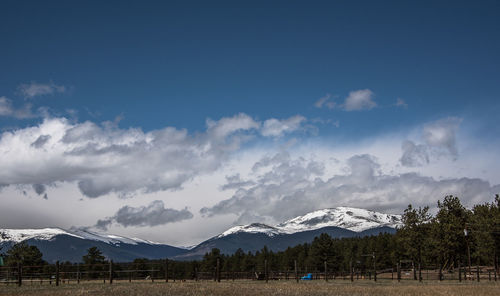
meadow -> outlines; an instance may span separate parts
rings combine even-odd
[[[90,282],[79,284],[66,284],[58,287],[47,285],[25,285],[18,287],[13,285],[5,286],[0,286],[0,295],[5,296],[35,295],[46,296],[80,295],[105,296],[115,296],[126,295],[130,296],[157,295],[188,295],[192,296],[221,295],[247,296],[268,295],[278,296],[283,295],[346,295],[418,295],[422,296],[431,295],[499,295],[500,283],[496,282],[483,282],[479,283],[473,282],[462,283],[452,282],[434,282],[420,283],[411,281],[398,283],[390,281],[381,281],[377,283],[369,281],[358,281],[354,283],[342,282],[329,282],[317,281],[296,283],[292,281],[272,281],[268,283],[261,281],[230,281],[217,283],[212,281],[160,282],[153,283],[143,281],[130,283],[125,281],[116,283],[112,285],[94,282]]]

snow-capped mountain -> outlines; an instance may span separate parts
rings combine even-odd
[[[222,237],[237,233],[261,233],[272,237],[281,234],[291,234],[299,232],[315,230],[327,227],[338,227],[356,232],[360,232],[371,229],[385,226],[387,227],[396,228],[401,225],[401,215],[386,214],[358,208],[346,207],[338,207],[336,208],[322,209],[305,214],[286,221],[275,226],[271,226],[260,223],[254,223],[246,225],[240,225],[231,228],[216,237]]]
[[[324,233],[336,238],[376,235],[382,232],[394,233],[396,228],[401,225],[401,216],[385,214],[358,208],[339,207],[328,209],[318,210],[289,220],[274,226],[258,223],[236,226],[189,249],[170,246],[136,238],[129,238],[121,236],[94,232],[84,228],[72,228],[68,230],[57,228],[29,229],[0,229],[0,247],[4,252],[14,244],[24,241],[31,245],[37,246],[44,255],[44,259],[50,262],[61,261],[81,262],[82,258],[90,247],[97,246],[106,257],[116,261],[131,261],[137,258],[147,258],[151,259],[172,258],[182,260],[199,259],[213,248],[219,248],[223,254],[231,254],[241,247],[245,252],[250,251],[254,252],[261,249],[265,246],[274,251],[284,250],[288,247],[310,242],[316,237]]]
[[[346,207],[339,207],[335,208],[332,208],[314,211],[298,217],[289,220],[279,224],[275,227],[287,233],[293,233],[302,231],[313,230],[333,226],[342,228],[357,232],[359,232],[378,227],[386,226],[395,228],[401,225],[401,215],[391,215],[358,208]]]
[[[17,243],[25,241],[30,245],[37,246],[44,256],[43,258],[49,262],[62,261],[80,262],[90,247],[98,247],[102,252],[105,257],[117,261],[129,261],[138,258],[160,259],[175,256],[188,251],[184,249],[135,238],[129,238],[116,235],[93,232],[84,228],[72,228],[68,230],[57,228],[45,228],[41,229],[0,229],[0,248],[4,252]]]
[[[54,237],[58,235],[67,235],[82,238],[84,238],[59,228],[44,228],[42,229],[0,229],[0,242],[9,242],[18,243],[27,240],[31,239],[46,240],[50,240]]]
[[[135,245],[139,243],[152,244],[159,244],[153,242],[136,238],[128,238],[116,235],[99,233],[90,231],[84,228],[71,228],[70,230],[66,230],[59,228],[44,228],[40,229],[0,229],[0,242],[11,241],[9,242],[18,243],[27,240],[33,239],[42,240],[50,240],[59,235],[66,235],[82,239],[104,242],[110,244],[118,244],[123,243]]]
[[[160,244],[155,242],[154,242],[137,238],[129,238],[112,234],[108,234],[93,232],[87,229],[83,228],[71,228],[70,230],[73,235],[76,235],[86,239],[94,240],[112,244],[118,244],[122,243],[131,244],[135,245],[139,243],[150,244]]]
[[[260,223],[252,223],[252,224],[236,226],[229,229],[216,237],[222,237],[237,233],[243,232],[248,233],[262,233],[267,235],[271,237],[279,234],[283,234],[284,233],[281,229],[264,224]]]
[[[176,259],[184,260],[199,259],[213,248],[219,248],[223,254],[230,254],[241,248],[245,252],[249,251],[254,252],[261,249],[265,246],[274,251],[284,250],[288,247],[304,243],[310,243],[316,237],[324,233],[336,238],[376,235],[380,233],[394,233],[397,227],[401,225],[401,216],[380,213],[363,209],[346,207],[333,208],[314,211],[294,218],[274,226],[258,223],[254,223],[246,225],[235,226],[212,238],[199,244],[199,245],[185,253],[178,255]]]

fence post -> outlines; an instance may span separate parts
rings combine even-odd
[[[294,261],[295,277],[297,283],[299,282],[298,275],[297,265],[297,261],[295,259]]]
[[[350,264],[350,281],[353,282],[354,278],[353,272],[352,259],[351,257]]]
[[[264,270],[265,280],[267,284],[268,282],[268,272],[267,259],[265,259],[264,262]]]
[[[401,280],[401,270],[400,263],[397,263],[397,279],[399,283]]]
[[[418,265],[419,275],[419,282],[422,282],[423,278],[422,277],[421,265],[420,261]]]
[[[440,264],[439,273],[439,281],[442,281],[443,279],[442,268],[443,268],[442,264]]]
[[[77,267],[77,275],[76,273],[77,280],[77,284],[81,283],[80,282],[80,265],[78,262]]]
[[[18,262],[17,270],[18,274],[18,286],[21,286],[22,284],[22,264]]]
[[[58,276],[60,276],[59,273],[59,261],[56,261],[56,286],[59,286],[60,277]]]
[[[165,261],[165,282],[169,283],[168,282],[168,269],[169,265],[168,267],[169,260],[167,258]]]
[[[220,257],[217,257],[216,273],[216,281],[219,282],[220,282]]]
[[[109,284],[112,284],[113,282],[113,262],[111,259],[109,262]]]
[[[459,282],[462,282],[462,278],[461,267],[461,263],[462,262],[458,261],[458,278]]]
[[[496,283],[497,279],[497,258],[495,255],[495,259],[494,274],[494,280]]]
[[[480,282],[480,272],[479,265],[477,265],[476,273],[477,275],[477,282]]]
[[[373,261],[374,275],[374,282],[378,281],[377,280],[377,276],[376,265],[376,259],[374,251],[373,253],[373,259],[374,263]]]
[[[326,283],[328,281],[327,272],[327,263],[325,259],[324,264],[324,273]]]

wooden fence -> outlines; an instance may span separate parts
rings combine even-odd
[[[219,262],[210,272],[204,271],[199,271],[195,268],[187,275],[180,277],[169,273],[169,261],[166,260],[162,263],[112,263],[87,265],[81,264],[51,264],[40,266],[24,266],[20,265],[13,267],[0,267],[0,284],[13,285],[34,284],[45,284],[58,286],[62,284],[89,282],[100,282],[105,283],[143,281],[157,282],[182,281],[216,281],[255,280],[270,281],[281,280],[300,281],[302,277],[310,274],[310,280],[337,281],[381,280],[386,281],[460,281],[497,281],[498,271],[489,266],[461,267],[449,270],[443,270],[437,267],[427,267],[423,269],[416,267],[408,268],[403,265],[398,264],[392,268],[381,270],[361,271],[353,267],[349,270],[328,270],[325,262],[325,271],[309,271],[297,268],[296,262],[294,270],[269,270],[266,260],[263,270],[255,271],[222,271]]]

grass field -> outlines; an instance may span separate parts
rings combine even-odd
[[[367,281],[358,281],[353,284],[344,282],[304,282],[296,283],[292,281],[272,282],[267,283],[258,281],[225,282],[217,283],[209,281],[201,282],[177,282],[161,283],[141,282],[132,283],[124,282],[111,285],[99,283],[68,284],[57,287],[45,285],[25,285],[21,287],[12,286],[0,286],[0,295],[4,296],[11,295],[37,295],[46,296],[71,295],[114,296],[127,295],[131,296],[156,295],[189,295],[193,296],[218,295],[252,296],[263,295],[366,295],[419,295],[424,296],[431,295],[500,295],[500,283],[496,282],[470,283],[457,283],[445,282],[423,283],[407,282],[403,283],[383,282],[375,283]]]

